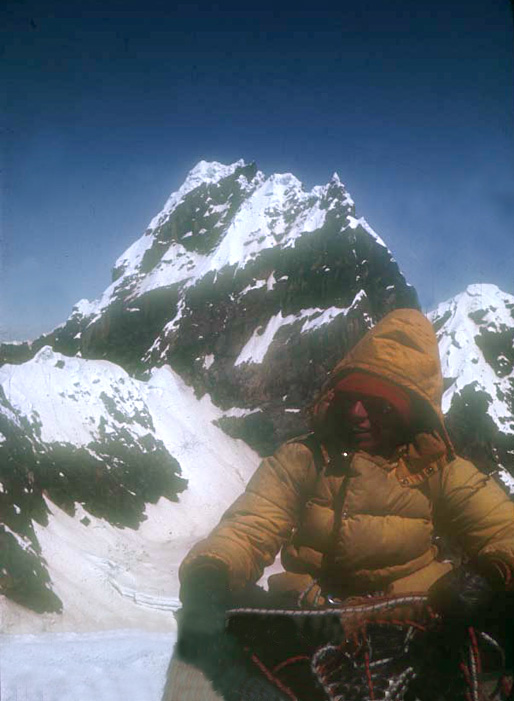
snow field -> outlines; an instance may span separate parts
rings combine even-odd
[[[114,630],[106,632],[0,636],[0,700],[5,701],[160,701],[164,687],[167,669],[175,641],[175,634],[153,633],[134,630]]]
[[[241,441],[232,439],[213,423],[224,415],[206,396],[198,400],[191,389],[168,366],[154,370],[147,383],[132,379],[120,368],[110,362],[69,358],[46,348],[23,366],[4,365],[0,371],[0,379],[9,400],[30,420],[36,411],[44,439],[85,446],[99,437],[100,416],[104,418],[104,429],[117,430],[121,412],[124,425],[136,441],[149,433],[153,434],[179,462],[189,485],[176,503],[162,498],[155,504],[147,504],[145,518],[137,529],[118,528],[87,513],[79,503],[73,517],[47,499],[50,515],[47,527],[33,525],[52,580],[52,590],[63,600],[64,614],[36,614],[6,599],[0,600],[1,631],[7,633],[90,631],[132,627],[149,631],[172,632],[175,627],[173,613],[178,607],[178,567],[192,545],[214,527],[224,511],[242,491],[259,462],[257,454]],[[118,409],[111,415],[101,397],[110,397]]]

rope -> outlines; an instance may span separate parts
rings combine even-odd
[[[470,636],[471,644],[477,670],[477,674],[480,674],[482,671],[481,661],[479,649],[478,642],[475,629],[473,627],[469,627],[468,631]]]
[[[475,654],[471,643],[469,646],[470,676],[470,683],[471,695],[472,701],[480,701],[479,696],[479,688],[477,666],[477,662],[475,658]]]
[[[317,677],[329,699],[340,699],[344,701],[342,697],[336,695],[338,687],[340,686],[340,680],[331,681],[331,677],[340,669],[341,664],[337,657],[323,661],[323,657],[333,651],[341,651],[340,646],[335,646],[329,643],[316,651],[311,660],[311,668],[315,677]]]
[[[301,610],[290,608],[277,609],[273,608],[262,608],[240,607],[227,610],[226,617],[243,614],[263,616],[277,615],[298,617],[299,616],[323,616],[367,614],[390,610],[395,608],[412,604],[426,604],[427,600],[427,595],[407,595],[373,603],[353,604],[345,606],[322,609],[303,609]]]
[[[370,669],[370,657],[369,652],[367,649],[364,654],[365,664],[365,670],[368,687],[369,692],[371,701],[375,701],[374,687]]]
[[[286,686],[278,679],[274,675],[270,670],[269,670],[255,653],[252,652],[251,659],[261,672],[268,680],[293,701],[298,701],[296,695]]]
[[[287,666],[303,661],[310,661],[310,656],[306,655],[298,655],[293,657],[288,658],[275,666],[272,670],[274,674],[278,672]]]
[[[403,698],[402,695],[406,688],[409,683],[416,675],[412,667],[408,667],[400,674],[395,683],[391,684],[389,691],[389,698],[393,701],[399,701]]]
[[[298,607],[302,607],[304,602],[306,598],[314,588],[316,585],[317,587],[317,581],[313,579],[313,582],[308,585],[300,594],[298,598],[297,603]],[[319,598],[319,591],[316,598],[316,603]]]
[[[500,655],[501,659],[501,665],[504,669],[506,665],[506,659],[505,652],[499,643],[490,635],[483,631],[479,631],[479,636],[483,639],[493,647],[495,648]]]
[[[293,691],[274,675],[287,667],[299,662],[308,662],[325,690],[334,701],[340,698],[341,683],[335,675],[349,663],[351,657],[355,666],[356,655],[361,657],[362,683],[368,687],[369,701],[375,701],[377,692],[382,699],[380,669],[394,658],[374,660],[368,642],[366,624],[381,625],[394,625],[408,629],[403,645],[406,652],[410,640],[418,632],[426,632],[431,621],[440,620],[427,604],[427,596],[423,594],[413,594],[382,599],[358,600],[344,604],[318,609],[236,607],[226,612],[227,619],[238,615],[273,616],[285,616],[295,618],[309,618],[338,617],[355,643],[355,650],[351,655],[345,652],[341,645],[327,644],[320,648],[312,655],[298,655],[290,657],[276,664],[271,672],[254,653],[251,658],[264,675],[292,701],[298,701]],[[489,700],[493,700],[505,681],[505,654],[500,644],[488,634],[469,626],[467,650],[462,650],[462,660],[459,666],[467,688],[464,692],[467,701],[482,701],[482,663],[479,639],[490,645],[500,656],[503,670],[503,674]],[[412,680],[418,676],[414,668],[410,666],[389,680],[385,698],[391,701],[400,701]],[[395,609],[408,606],[417,607],[413,615],[419,614],[425,624],[397,615]],[[310,587],[302,594],[308,594]],[[356,618],[358,628],[354,626]],[[357,633],[363,637],[360,641]],[[375,681],[379,686],[375,689]]]
[[[502,673],[494,689],[488,697],[491,701],[497,698],[501,692],[505,698],[509,692],[510,687],[507,688],[508,681],[506,671],[506,657],[505,652],[499,643],[490,635],[483,631],[479,631],[479,636],[498,652],[500,656]]]

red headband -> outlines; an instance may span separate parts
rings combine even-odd
[[[409,424],[413,417],[413,410],[411,400],[407,392],[397,385],[385,379],[362,372],[352,372],[339,381],[335,386],[336,393],[352,393],[384,399],[393,405],[402,418],[405,424]]]

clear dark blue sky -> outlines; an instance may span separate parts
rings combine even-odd
[[[493,282],[514,295],[514,40],[510,0],[351,0],[330,4],[298,1],[273,8],[271,3],[231,3],[92,0],[70,1],[3,0],[0,17],[2,156],[2,303],[0,311],[0,335],[3,339],[32,337],[64,321],[76,300],[97,297],[110,282],[110,268],[119,254],[143,232],[148,222],[199,159],[256,161],[263,172],[292,172],[308,186],[325,183],[336,169],[355,199],[358,210],[387,242],[427,310],[474,282]]]

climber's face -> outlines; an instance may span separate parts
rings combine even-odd
[[[337,395],[336,408],[338,415],[337,425],[341,427],[345,443],[352,450],[362,450],[372,454],[378,454],[388,458],[397,446],[404,441],[407,428],[402,417],[391,403],[384,399],[351,393],[342,393]]]

